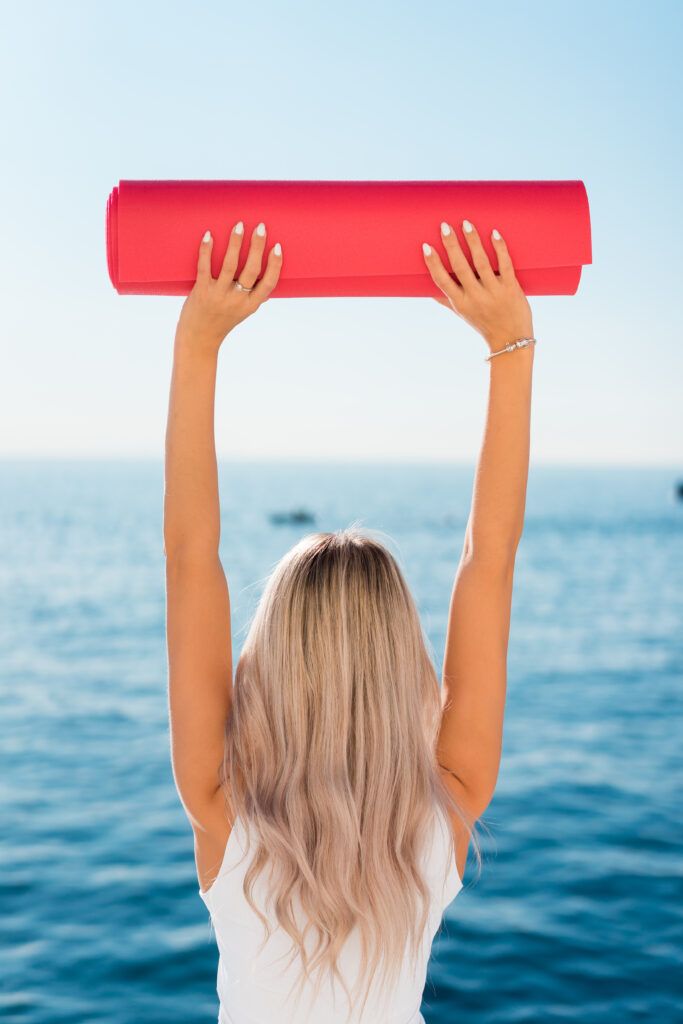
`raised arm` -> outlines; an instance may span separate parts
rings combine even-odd
[[[223,756],[224,726],[230,708],[232,685],[232,659],[229,590],[219,556],[220,516],[214,432],[214,402],[218,355],[224,336],[265,301],[277,282],[282,261],[278,245],[271,250],[263,277],[250,293],[237,289],[234,282],[243,235],[241,221],[232,231],[218,279],[211,274],[212,237],[206,235],[200,246],[196,284],[183,306],[176,330],[166,438],[163,536],[166,568],[166,617],[169,672],[169,707],[173,772],[178,792],[196,836],[225,827],[218,772]],[[260,273],[266,236],[257,232],[253,234],[247,262],[237,276],[244,287],[252,287]]]
[[[506,692],[506,669],[515,558],[523,528],[529,458],[532,379],[534,344],[491,358],[487,364],[489,379],[487,413],[483,441],[476,470],[471,509],[450,603],[442,687],[442,719],[437,754],[446,781],[461,805],[476,818],[484,812],[494,793],[500,765]],[[530,306],[516,278],[505,242],[493,233],[492,240],[500,274],[494,272],[474,226],[470,232],[465,221],[464,232],[479,278],[474,274],[453,231],[441,236],[458,283],[454,282],[435,251],[424,255],[433,277],[446,296],[442,301],[482,334],[490,351],[498,351],[510,342],[534,336]]]

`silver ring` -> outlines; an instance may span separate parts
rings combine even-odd
[[[234,282],[235,287],[246,293],[248,293],[252,291],[253,287],[249,288],[242,285],[237,281]]]

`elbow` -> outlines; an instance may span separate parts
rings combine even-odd
[[[464,546],[462,560],[466,563],[475,563],[480,566],[486,566],[497,572],[509,573],[513,571],[518,548],[523,532],[523,526],[508,535],[493,534],[483,535],[479,533],[467,533]]]
[[[199,557],[204,558],[208,556],[218,557],[219,549],[219,536],[209,530],[199,530],[195,529],[191,532],[183,530],[163,528],[163,554],[167,563],[178,561],[195,560]]]
[[[163,550],[167,571],[174,567],[191,566],[197,564],[205,564],[209,562],[219,561],[219,549],[217,544],[211,539],[194,538],[193,540],[169,541],[164,537]]]
[[[463,563],[469,566],[475,566],[479,569],[487,572],[493,576],[508,579],[513,575],[515,566],[517,547],[517,543],[503,544],[499,543],[491,544],[484,543],[470,546],[463,554]]]
[[[166,559],[210,553],[217,555],[220,541],[220,527],[209,515],[205,518],[193,517],[190,522],[167,516],[163,521],[162,534],[163,554]]]

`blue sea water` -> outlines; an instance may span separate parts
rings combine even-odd
[[[552,1021],[610,1022],[683,1021],[683,504],[674,501],[675,470],[531,466],[524,534],[518,551],[508,662],[508,696],[502,765],[497,792],[485,816],[483,876],[475,883],[473,865],[435,943],[422,1010],[428,1024],[518,1024]],[[175,791],[170,768],[166,694],[165,607],[162,532],[163,468],[160,462],[8,461],[0,464],[0,1019],[7,1024],[131,1024],[216,1024],[216,951],[195,875],[191,833]],[[283,552],[312,526],[271,524],[269,512],[303,506],[314,512],[316,529],[336,529],[356,520],[391,537],[419,605],[440,671],[450,591],[469,509],[474,467],[459,466],[221,465],[222,558],[230,583],[236,656],[263,579]]]

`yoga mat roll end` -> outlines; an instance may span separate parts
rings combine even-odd
[[[118,186],[114,186],[107,200],[106,208],[105,225],[107,264],[108,271],[111,282],[115,289],[119,292],[118,267],[117,211],[118,205]]]

